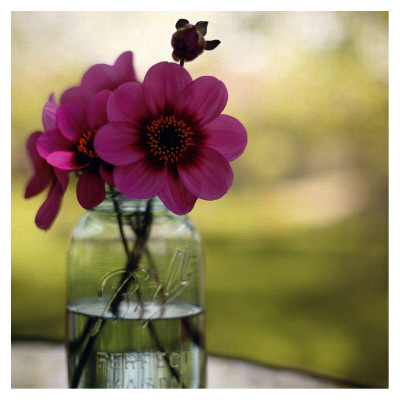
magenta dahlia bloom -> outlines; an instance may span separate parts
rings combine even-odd
[[[63,197],[69,182],[69,174],[51,166],[39,154],[36,147],[37,141],[44,133],[37,131],[30,136],[27,142],[27,151],[34,168],[34,173],[26,187],[25,194],[25,198],[29,198],[35,196],[43,191],[50,185],[50,188],[46,199],[38,211],[35,220],[36,225],[40,228],[46,230],[51,226],[59,211]]]
[[[76,104],[68,103],[59,106],[56,113],[57,129],[48,130],[38,141],[37,147],[40,155],[46,159],[49,164],[64,171],[79,171],[79,180],[77,186],[77,198],[82,207],[89,209],[101,203],[105,197],[105,182],[114,185],[112,174],[112,166],[102,161],[97,155],[93,147],[93,140],[99,128],[107,123],[106,104],[111,92],[103,89],[92,97],[87,107]]]
[[[95,152],[93,146],[93,138],[100,127],[108,122],[107,118],[106,105],[110,93],[123,83],[136,81],[135,72],[133,66],[133,52],[127,51],[120,55],[113,66],[102,64],[97,64],[89,68],[83,76],[80,84],[65,91],[61,97],[60,106],[49,107],[43,118],[45,124],[45,134],[39,138],[37,147],[40,154],[50,165],[65,171],[78,171],[79,177],[77,188],[77,198],[82,207],[89,209],[99,204],[105,198],[105,181],[113,186],[112,166],[100,159]]]
[[[133,65],[133,54],[130,50],[120,55],[113,66],[105,64],[97,64],[89,68],[82,77],[80,85],[66,90],[61,96],[60,103],[62,104],[69,103],[78,104],[83,106],[88,104],[93,95],[105,89],[110,90],[114,90],[123,83],[136,81],[136,77]]]
[[[94,139],[94,147],[97,155],[109,163],[115,165],[114,174],[115,185],[120,192],[132,198],[150,198],[157,195],[170,210],[177,214],[187,214],[193,207],[197,199],[213,200],[222,197],[232,185],[233,173],[229,162],[237,158],[245,149],[247,142],[247,132],[238,120],[230,116],[221,114],[227,102],[228,94],[225,85],[215,77],[203,76],[193,81],[188,72],[180,66],[173,63],[162,62],[149,69],[142,84],[136,82],[123,84],[110,95],[107,107],[109,123],[99,129]]]

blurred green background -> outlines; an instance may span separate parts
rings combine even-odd
[[[51,91],[58,98],[64,89],[78,83],[81,75],[92,64],[102,62],[112,64],[122,51],[133,50],[138,78],[142,79],[150,66],[159,61],[172,61],[170,39],[178,18],[209,21],[207,39],[222,40],[218,48],[185,65],[192,76],[215,75],[227,85],[230,98],[225,112],[241,120],[248,130],[248,146],[243,156],[232,164],[235,175],[234,186],[224,198],[213,202],[199,201],[191,216],[203,238],[206,262],[207,343],[208,353],[239,358],[273,366],[294,368],[371,387],[388,387],[388,12],[12,12],[12,313],[12,339],[64,340],[65,255],[71,230],[83,211],[76,202],[73,184],[64,199],[62,210],[51,230],[44,233],[34,225],[35,215],[46,194],[27,200],[23,199],[24,188],[32,172],[25,152],[25,142],[30,133],[41,128],[41,110]]]

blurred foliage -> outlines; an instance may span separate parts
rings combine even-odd
[[[336,377],[368,386],[386,387],[388,376],[388,74],[388,14],[383,12],[237,12],[185,13],[100,13],[12,13],[12,332],[13,338],[38,338],[63,340],[65,256],[70,231],[82,212],[76,201],[73,185],[69,188],[60,214],[50,232],[41,232],[32,222],[45,195],[27,201],[23,199],[24,186],[32,173],[23,147],[30,132],[41,128],[41,109],[49,94],[54,91],[58,97],[65,88],[77,83],[82,72],[93,62],[112,62],[120,52],[129,48],[135,50],[135,63],[140,79],[153,60],[170,59],[169,37],[176,19],[209,20],[209,34],[222,40],[218,49],[186,66],[193,77],[215,73],[227,85],[230,97],[226,112],[240,119],[248,129],[249,141],[245,154],[233,163],[235,183],[226,197],[212,203],[199,201],[191,215],[204,239],[206,259],[207,341],[209,352],[284,367],[291,367]],[[153,45],[161,50],[148,55],[150,46],[141,35],[147,29],[155,30]],[[100,21],[104,29],[93,29]]]

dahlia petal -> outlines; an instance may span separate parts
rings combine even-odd
[[[37,141],[37,150],[41,157],[46,159],[51,153],[56,151],[71,150],[74,148],[74,144],[63,136],[58,130],[49,130],[39,137]]]
[[[61,201],[65,192],[65,188],[64,188],[56,181],[52,186],[47,197],[45,201],[39,209],[36,215],[35,222],[37,226],[41,229],[45,230],[49,229],[56,217],[59,211],[61,205]]]
[[[86,120],[86,108],[75,104],[63,104],[58,108],[57,115],[57,124],[58,128],[64,137],[71,141],[71,142],[76,143],[83,133],[90,129]]]
[[[83,89],[79,86],[74,86],[64,91],[60,98],[60,104],[64,104],[69,103],[77,104],[82,106],[86,106],[88,103],[90,98],[90,94],[86,94]]]
[[[68,171],[65,171],[57,168],[53,168],[53,170],[57,180],[64,189],[68,186],[70,177],[70,175]]]
[[[91,130],[95,130],[106,124],[108,122],[107,113],[107,102],[111,93],[111,90],[102,90],[94,95],[91,99],[88,105],[86,113],[86,117],[88,125]]]
[[[29,198],[38,194],[44,190],[52,181],[54,177],[53,174],[53,169],[39,154],[37,150],[37,141],[44,134],[41,132],[35,132],[30,135],[27,141],[26,145],[28,154],[30,158],[34,168],[34,174],[30,179],[26,187],[25,192],[25,198]]]
[[[45,131],[57,129],[56,120],[56,116],[57,110],[59,106],[57,105],[55,101],[54,94],[51,94],[49,98],[49,99],[44,106],[42,114],[42,120],[43,126]]]
[[[109,121],[118,121],[135,123],[139,120],[147,115],[148,113],[144,100],[143,89],[143,85],[136,82],[128,82],[118,87],[110,96],[107,107],[107,113]]]
[[[149,69],[145,76],[143,83],[143,89],[145,101],[148,109],[154,117],[166,112],[167,107],[174,104],[179,94],[188,84],[192,82],[192,78],[188,72],[178,64],[165,62],[160,62]]]
[[[89,164],[89,162],[82,164],[79,160],[77,152],[69,151],[57,151],[50,154],[47,159],[47,162],[54,167],[58,168],[65,171],[69,171],[81,169]]]
[[[136,77],[135,72],[133,66],[133,53],[130,51],[126,51],[119,56],[116,61],[114,65],[114,70],[117,77],[117,85],[121,84],[125,82],[132,82],[136,81]]]
[[[209,133],[205,142],[205,146],[213,148],[223,155],[228,161],[232,161],[239,157],[243,152],[247,144],[247,132],[243,125],[236,118],[222,114],[215,119],[204,126],[204,131]]]
[[[175,174],[169,173],[168,178],[162,190],[158,195],[161,200],[168,209],[174,213],[180,215],[186,214],[192,210],[196,201],[197,201],[197,197],[191,194],[185,187],[179,179],[179,177]]]
[[[97,64],[89,68],[83,75],[80,85],[67,89],[62,95],[60,101],[61,104],[70,103],[78,104],[84,106],[88,104],[92,96],[103,89],[114,90],[122,83],[136,80],[135,73],[133,67],[133,56],[132,52],[128,51],[121,54],[117,59],[114,66],[103,64]]]
[[[104,89],[112,90],[116,89],[117,85],[114,72],[112,66],[105,64],[96,64],[89,68],[85,73],[82,78],[81,87],[86,96],[90,98],[96,93]]]
[[[39,138],[43,135],[43,132],[36,131],[31,134],[28,139],[26,144],[26,148],[29,156],[35,168],[40,167],[42,158],[39,154],[37,148],[37,142]]]
[[[136,145],[140,139],[140,132],[134,129],[132,125],[124,122],[113,122],[105,125],[99,129],[94,138],[94,146],[96,154],[103,160],[111,164],[119,166],[131,164],[139,160],[145,156],[145,152],[140,151],[140,147]]]
[[[233,172],[229,163],[220,153],[213,149],[208,147],[199,147],[199,153],[192,165],[178,166],[179,176],[187,189],[195,196],[205,200],[214,200],[219,198],[226,194],[233,182]]]
[[[205,124],[219,116],[225,107],[228,99],[228,93],[224,84],[216,78],[211,76],[204,76],[197,79],[186,86],[184,90],[180,93],[176,103],[176,112],[187,112],[196,117],[198,121],[200,121]]]
[[[116,187],[121,193],[132,198],[143,199],[151,198],[160,192],[163,188],[166,178],[166,169],[157,169],[153,168],[147,163],[145,159],[142,159],[134,163],[124,166],[117,166],[114,170],[114,179]]]
[[[113,187],[115,187],[114,179],[113,176],[113,172],[114,168],[112,165],[108,164],[101,163],[99,168],[99,172],[104,181]]]
[[[53,178],[50,174],[45,171],[43,171],[39,170],[32,176],[27,185],[25,191],[25,195],[23,196],[27,199],[31,197],[35,196],[40,193],[52,182]]]
[[[98,173],[88,169],[83,171],[79,179],[77,186],[77,197],[79,202],[82,207],[86,209],[90,209],[98,205],[104,200],[105,196],[105,184],[103,179]]]

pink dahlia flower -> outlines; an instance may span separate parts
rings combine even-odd
[[[50,189],[46,199],[38,211],[35,220],[36,225],[40,228],[46,230],[50,227],[58,214],[63,196],[67,188],[69,181],[69,174],[51,166],[39,154],[36,147],[37,141],[44,133],[37,131],[30,136],[27,142],[27,150],[35,171],[26,187],[25,198],[30,198],[42,192],[50,185]]]
[[[225,85],[214,77],[204,76],[193,81],[188,72],[178,64],[162,62],[149,69],[142,84],[136,82],[123,84],[110,95],[107,107],[109,122],[97,132],[94,141],[94,147],[97,155],[114,166],[114,184],[120,192],[132,198],[150,198],[157,195],[170,210],[177,214],[187,214],[193,207],[197,199],[213,200],[222,197],[229,189],[233,180],[233,173],[229,162],[237,158],[245,149],[247,142],[247,132],[238,120],[230,116],[221,114],[227,102],[228,94]]]
[[[105,89],[110,90],[114,90],[123,83],[136,81],[136,77],[133,65],[133,54],[130,50],[120,55],[113,66],[104,64],[97,64],[89,68],[82,77],[80,85],[66,90],[61,96],[60,104],[71,103],[82,105],[87,105],[92,97],[95,94]]]
[[[111,92],[103,89],[92,97],[87,107],[76,104],[68,103],[59,106],[56,113],[57,123],[57,129],[48,130],[38,141],[37,147],[40,155],[46,159],[49,164],[64,171],[79,171],[80,176],[77,186],[77,198],[82,207],[89,209],[101,203],[105,196],[105,181],[113,186],[112,171],[112,166],[102,161],[97,155],[93,147],[93,138],[100,127],[107,123],[106,104]]]
[[[46,159],[49,164],[64,171],[77,171],[80,176],[77,187],[77,198],[82,207],[89,209],[99,204],[105,198],[105,181],[113,186],[112,166],[98,158],[93,147],[93,139],[99,128],[107,122],[106,104],[110,93],[123,83],[136,81],[135,72],[133,66],[133,52],[127,51],[120,55],[113,66],[102,64],[97,64],[89,68],[83,76],[80,85],[67,90],[61,95],[61,106],[48,107],[47,112],[43,114],[43,123],[45,127],[45,133],[38,141],[38,150],[41,156]]]

